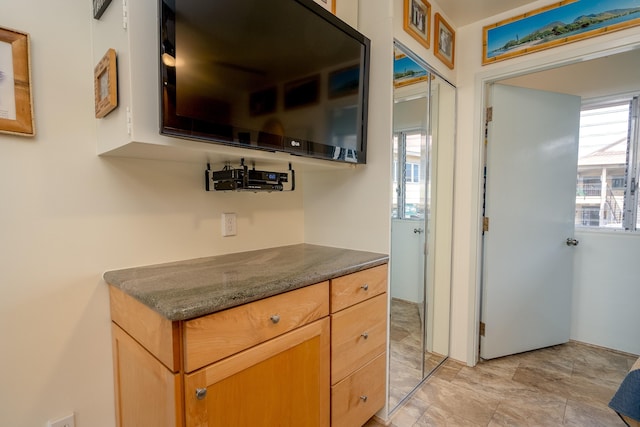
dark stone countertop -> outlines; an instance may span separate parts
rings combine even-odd
[[[306,244],[293,245],[147,266],[105,272],[103,277],[107,283],[120,289],[170,320],[186,320],[271,296],[386,263],[389,255]]]

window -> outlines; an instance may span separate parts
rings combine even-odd
[[[638,182],[638,135],[637,124],[638,97],[630,98],[623,100],[609,101],[589,104],[581,110],[580,126],[575,226],[595,227],[635,231],[639,228],[638,217],[638,208],[639,204],[637,192]]]
[[[419,183],[420,181],[420,165],[416,163],[406,163],[405,167],[406,171],[406,175],[405,173],[407,183]]]
[[[611,180],[611,187],[614,189],[624,189],[625,185],[625,178],[623,177],[612,177]]]
[[[394,183],[393,218],[402,219],[425,219],[426,196],[427,192],[425,183],[427,164],[427,156],[426,135],[420,130],[402,131],[394,133],[394,161],[393,165]]]

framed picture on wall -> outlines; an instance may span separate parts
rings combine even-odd
[[[483,50],[482,65],[488,64],[558,46],[634,26],[640,25],[640,2],[624,0],[586,1],[565,0],[483,27]]]
[[[455,32],[451,26],[447,23],[439,13],[435,13],[435,23],[434,38],[435,36],[434,53],[439,59],[452,70],[454,68],[455,48]]]
[[[115,49],[109,49],[94,69],[95,112],[95,117],[100,119],[104,117],[117,107],[118,103],[117,92],[117,77],[116,54]]]
[[[5,28],[0,28],[0,132],[26,136],[35,136],[32,101],[30,56],[30,47],[29,34]]]
[[[430,35],[431,27],[430,23],[431,13],[431,6],[429,2],[425,0],[404,0],[404,11],[403,28],[408,33],[422,45],[428,49],[430,46]]]

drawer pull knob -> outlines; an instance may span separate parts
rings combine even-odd
[[[368,284],[365,284],[360,287],[365,291],[368,291],[369,287]]]
[[[360,396],[360,399],[364,402],[366,402],[368,398],[369,397],[365,395],[361,395],[363,396]]]
[[[273,314],[270,318],[273,323],[273,324],[277,324],[280,320],[280,316],[276,314],[274,316]]]
[[[360,335],[366,340],[367,338],[368,340],[369,335],[368,332],[365,332]]]
[[[196,391],[196,396],[197,400],[202,400],[206,397],[207,393],[207,389],[205,388],[197,388]]]

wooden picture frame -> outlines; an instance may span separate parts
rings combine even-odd
[[[429,2],[425,0],[404,0],[403,25],[404,30],[420,43],[423,46],[428,49],[430,45],[431,19],[431,6]]]
[[[421,82],[427,81],[429,77],[429,74],[426,69],[418,64],[410,57],[404,54],[396,54],[394,57],[394,87],[397,88],[402,87]]]
[[[314,0],[317,4],[321,5],[321,6],[335,15],[336,11],[336,7],[335,2],[337,0]]]
[[[442,61],[448,68],[452,69],[454,68],[455,54],[455,32],[452,27],[448,24],[440,14],[436,12],[435,16],[434,35],[435,40],[434,47],[434,55]]]
[[[96,66],[94,70],[95,109],[95,118],[102,118],[116,108],[118,103],[117,94],[117,74],[116,53],[114,49],[109,49]]]
[[[640,5],[633,7],[623,0],[608,0],[604,2],[565,0],[483,27],[483,46],[482,65],[488,64],[558,46],[634,26],[640,25]]]
[[[0,132],[25,136],[35,136],[31,83],[30,48],[30,41],[29,34],[11,29],[0,27]]]

